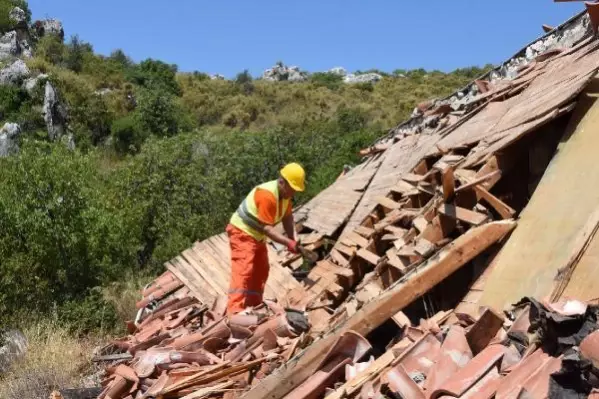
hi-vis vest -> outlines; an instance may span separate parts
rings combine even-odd
[[[258,218],[258,210],[255,201],[255,193],[258,188],[271,192],[275,197],[277,204],[277,208],[275,220],[275,224],[279,223],[282,219],[289,205],[289,199],[283,199],[282,206],[279,206],[279,199],[278,180],[274,180],[260,185],[256,187],[250,192],[230,219],[230,224],[238,228],[259,241],[264,241],[266,237],[263,231],[265,226]]]

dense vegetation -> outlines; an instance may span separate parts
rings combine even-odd
[[[305,164],[309,177],[308,191],[297,200],[305,201],[332,182],[345,164],[358,163],[357,152],[410,114],[417,101],[445,95],[483,72],[477,67],[447,73],[418,70],[393,72],[376,84],[345,85],[337,75],[317,73],[304,83],[258,81],[244,70],[232,81],[213,80],[201,72],[180,73],[176,66],[150,59],[135,64],[120,49],[107,56],[94,55],[92,46],[73,36],[67,43],[50,35],[36,42],[35,58],[27,61],[33,72],[48,74],[68,112],[70,129],[78,147],[73,152],[60,143],[49,143],[40,109],[43,99],[43,86],[30,93],[20,88],[0,85],[0,112],[3,122],[18,122],[24,130],[20,154],[0,160],[0,316],[6,320],[55,309],[62,320],[71,321],[83,332],[116,321],[112,307],[101,289],[126,276],[159,273],[164,262],[196,240],[222,231],[232,211],[252,186],[273,177],[282,163],[295,160]],[[17,1],[1,0],[0,15],[4,3]]]

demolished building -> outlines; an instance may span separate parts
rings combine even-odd
[[[315,266],[270,244],[271,273],[265,295],[269,300],[261,307],[230,318],[224,317],[230,268],[227,236],[222,234],[200,242],[165,264],[167,271],[144,290],[137,319],[128,324],[130,335],[104,348],[97,360],[109,363],[102,398],[299,398],[494,398],[597,397],[599,357],[598,308],[599,269],[595,261],[599,246],[596,233],[599,228],[599,168],[595,166],[599,112],[599,51],[597,5],[587,4],[589,10],[552,29],[497,68],[445,99],[419,104],[412,117],[362,152],[365,160],[296,211],[297,230],[306,246],[322,255]]]

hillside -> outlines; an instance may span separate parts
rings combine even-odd
[[[252,186],[273,176],[281,163],[296,159],[305,165],[310,178],[309,190],[299,201],[305,201],[332,182],[345,164],[358,161],[357,152],[411,113],[417,101],[445,95],[480,74],[478,67],[449,72],[416,70],[382,74],[380,82],[347,84],[335,73],[314,73],[301,82],[257,80],[244,71],[233,80],[214,79],[200,72],[179,73],[176,66],[150,59],[135,64],[120,49],[105,57],[94,53],[92,45],[74,36],[65,41],[61,24],[55,20],[31,23],[28,19],[16,25],[5,25],[3,33],[29,38],[28,51],[19,48],[1,61],[5,72],[26,63],[26,67],[0,86],[0,113],[4,127],[2,139],[9,155],[0,161],[0,268],[1,315],[6,321],[28,309],[43,313],[57,304],[62,321],[75,323],[81,332],[112,324],[117,316],[99,316],[93,311],[103,299],[96,287],[107,286],[127,273],[135,275],[159,271],[163,262],[196,239],[221,231],[234,207]],[[22,1],[2,0],[2,11],[16,5],[27,8]],[[8,129],[18,123],[16,134]]]

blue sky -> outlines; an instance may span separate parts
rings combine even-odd
[[[255,76],[279,60],[312,72],[343,66],[350,70],[376,68],[386,71],[417,68],[451,70],[461,67],[501,62],[542,33],[541,24],[557,25],[584,8],[582,3],[555,3],[551,0],[503,0],[499,1],[477,0],[306,0],[302,1],[224,0],[213,1],[195,0],[160,1],[152,0],[29,0],[34,18],[55,17],[63,21],[67,38],[75,34],[92,44],[97,52],[108,55],[113,49],[121,48],[136,61],[150,57],[177,64],[182,71],[198,70],[209,73],[220,73],[230,77],[247,68]]]

